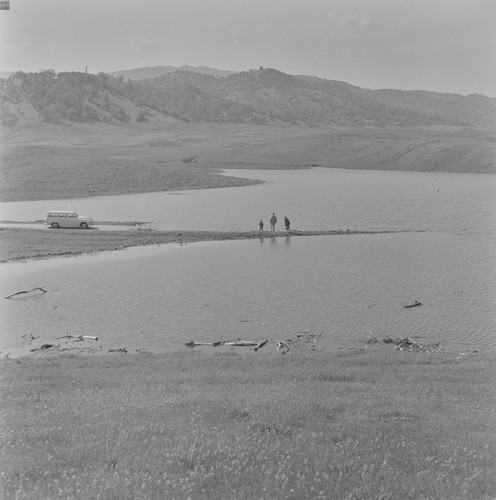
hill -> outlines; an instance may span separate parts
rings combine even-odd
[[[333,125],[359,127],[368,126],[427,126],[436,125],[490,127],[496,126],[496,99],[478,95],[465,96],[421,91],[367,90],[342,82],[326,80],[314,77],[289,75],[273,69],[259,69],[221,76],[190,71],[173,71],[152,79],[132,80],[101,73],[96,75],[74,72],[57,74],[51,70],[34,73],[16,73],[0,81],[0,122],[5,126],[15,126],[28,113],[28,121],[37,118],[43,121],[56,123],[65,120],[82,123],[100,122],[121,125],[136,121],[146,121],[150,111],[188,122],[243,123],[253,124],[321,126]]]
[[[211,75],[217,77],[223,77],[238,73],[234,71],[220,70],[203,66],[197,67],[187,65],[183,65],[179,67],[167,66],[160,66],[148,67],[116,71],[109,74],[115,77],[119,77],[121,76],[126,79],[136,80],[151,79],[156,78],[165,74],[172,73],[178,71],[188,71],[203,74]]]

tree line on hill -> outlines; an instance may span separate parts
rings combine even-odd
[[[26,104],[34,109],[42,121],[56,123],[65,120],[72,122],[126,124],[132,121],[146,121],[149,113],[153,111],[184,121],[265,124],[299,124],[309,126],[335,124],[345,126],[417,126],[440,125],[471,126],[496,126],[496,99],[478,95],[463,96],[422,91],[372,90],[364,89],[342,82],[326,80],[315,77],[289,75],[274,69],[261,68],[221,77],[189,71],[171,72],[153,79],[133,80],[104,73],[60,72],[45,70],[35,73],[17,72],[0,81],[0,124],[9,127],[16,126]]]

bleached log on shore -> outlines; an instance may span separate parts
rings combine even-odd
[[[241,347],[256,347],[259,343],[260,342],[252,341],[231,341],[227,342],[224,342],[223,346],[224,345],[228,346]]]
[[[188,347],[203,346],[209,346],[222,345],[218,343],[206,342],[199,342],[191,341],[184,344]]]
[[[260,349],[267,344],[268,340],[266,339],[260,341],[242,340],[228,341],[206,342],[201,342],[191,341],[184,344],[188,347],[205,346],[211,346],[215,347],[219,346],[240,347],[255,347],[255,351]]]

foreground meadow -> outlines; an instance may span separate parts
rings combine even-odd
[[[93,356],[61,355],[0,361],[3,430],[0,435],[1,498],[184,499],[331,499],[352,498],[397,499],[487,499],[496,497],[495,372],[495,360],[482,354],[419,353],[398,351],[386,346],[342,353],[281,354],[269,345],[256,354],[250,349],[189,351],[169,356],[147,353]]]

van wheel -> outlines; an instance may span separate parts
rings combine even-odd
[[[58,228],[60,227],[58,223],[54,222],[51,224],[52,229],[53,228]]]
[[[82,222],[80,225],[81,228],[84,229],[88,229],[88,224],[86,222]]]

